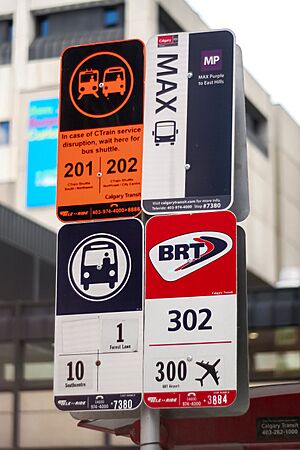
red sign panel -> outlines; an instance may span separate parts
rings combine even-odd
[[[234,402],[236,395],[236,333],[237,321],[236,218],[230,211],[166,216],[158,216],[150,219],[146,227],[146,293],[145,316],[145,368],[144,383],[145,389],[144,400],[148,406],[156,408],[190,408],[228,406]]]

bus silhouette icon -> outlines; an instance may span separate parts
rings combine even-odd
[[[87,244],[82,248],[81,269],[81,284],[86,292],[92,284],[107,283],[110,289],[113,289],[118,281],[118,262],[116,245],[112,242],[107,242],[103,240],[99,240]]]
[[[124,95],[126,88],[126,82],[125,69],[122,67],[111,67],[104,70],[103,81],[100,85],[104,88],[102,92],[107,99],[110,93],[118,93],[122,96]]]
[[[68,278],[73,289],[82,297],[87,300],[94,301],[103,301],[115,296],[123,289],[127,282],[131,272],[131,260],[130,253],[124,242],[117,237],[104,233],[99,233],[87,236],[77,244],[70,255],[68,263]]]
[[[178,134],[178,129],[176,129],[176,122],[172,120],[167,120],[169,121],[159,121],[155,123],[155,128],[153,132],[152,130],[152,135],[154,135],[154,141],[156,146],[157,146],[162,143],[169,143],[172,145],[174,145],[176,138],[176,134]]]

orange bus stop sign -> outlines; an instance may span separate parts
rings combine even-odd
[[[141,182],[142,160],[143,124],[144,56],[144,44],[138,40],[127,40],[70,47],[64,51],[61,61],[60,108],[60,122],[58,146],[57,203],[57,216],[62,222],[115,218],[135,217],[141,213]]]

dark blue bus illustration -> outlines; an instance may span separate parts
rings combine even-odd
[[[118,263],[116,246],[114,243],[100,240],[88,244],[83,247],[81,263],[81,283],[85,291],[89,289],[90,284],[107,283],[112,290],[118,281]]]
[[[176,122],[172,120],[167,120],[169,121],[159,121],[155,123],[155,129],[152,133],[154,136],[154,141],[156,146],[157,146],[161,143],[162,143],[166,142],[172,144],[170,145],[174,145],[176,138],[176,134],[178,134],[178,130],[176,128]]]

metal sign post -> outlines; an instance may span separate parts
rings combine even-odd
[[[237,222],[241,222],[247,218],[250,212],[248,173],[247,150],[246,115],[245,110],[244,73],[241,48],[236,45],[236,58],[235,77],[236,81],[235,86],[235,123],[234,146],[235,150],[234,167],[234,200],[230,210],[234,213],[237,218]]]
[[[63,222],[86,221],[97,219],[135,217],[140,213],[143,124],[143,97],[144,71],[143,42],[136,40],[129,40],[70,47],[63,53],[61,65],[60,119],[58,151],[57,198],[57,216]]]
[[[145,447],[149,450],[161,450],[160,441],[160,410],[154,410],[149,408],[143,403],[141,410],[140,422],[141,424],[141,438],[140,436],[141,447]]]

